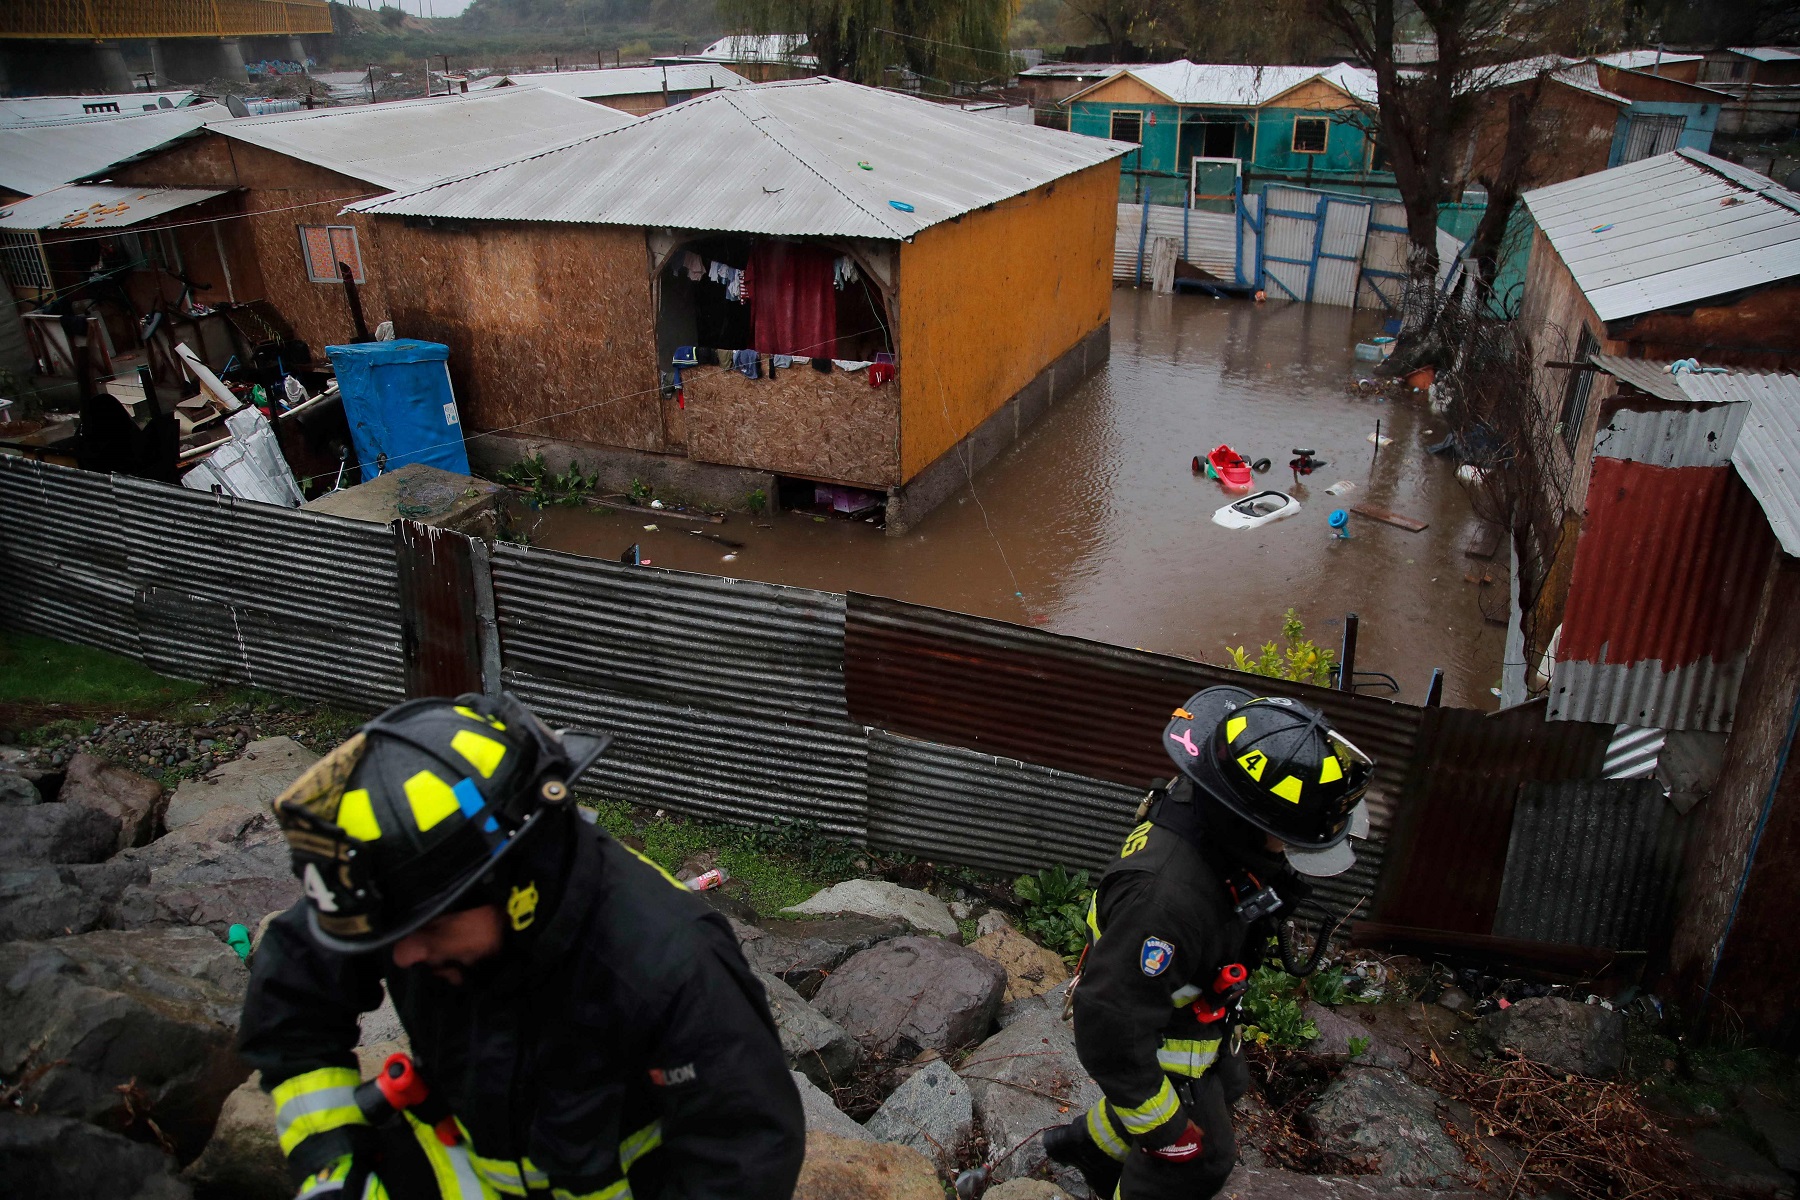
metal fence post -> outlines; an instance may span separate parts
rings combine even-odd
[[[1343,637],[1339,661],[1340,668],[1339,683],[1340,690],[1353,693],[1355,689],[1354,684],[1355,662],[1359,620],[1356,613],[1348,613],[1345,618]]]

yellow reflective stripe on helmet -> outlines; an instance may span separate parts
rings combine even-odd
[[[1149,1132],[1171,1119],[1179,1110],[1179,1101],[1169,1080],[1165,1076],[1160,1088],[1150,1099],[1139,1105],[1128,1107],[1114,1105],[1115,1110],[1128,1132],[1135,1135]]]
[[[638,850],[623,842],[619,842],[621,846],[644,863],[659,873],[673,886],[684,891],[689,891],[686,885],[676,878],[665,868]]]
[[[467,706],[455,706],[453,711],[460,715],[470,719],[484,723],[497,730],[502,732],[506,731],[506,725],[495,717],[485,716],[474,709]]]
[[[505,757],[507,749],[504,744],[483,734],[468,730],[460,730],[451,738],[451,748],[464,758],[485,778],[491,778]]]
[[[1239,764],[1251,778],[1260,782],[1269,760],[1266,754],[1262,750],[1252,749],[1236,760]]]
[[[275,1106],[275,1123],[279,1144],[284,1154],[289,1154],[307,1138],[346,1126],[367,1124],[354,1099],[354,1090],[361,1078],[354,1068],[328,1066],[289,1079],[272,1089],[271,1097]]]
[[[1086,1127],[1090,1137],[1102,1151],[1115,1160],[1123,1161],[1128,1155],[1129,1147],[1113,1127],[1105,1112],[1107,1101],[1101,1100],[1092,1105],[1086,1115]]]
[[[1272,793],[1292,803],[1298,804],[1302,796],[1303,784],[1298,778],[1290,775],[1270,787]]]
[[[430,770],[422,770],[406,780],[403,785],[418,831],[427,832],[447,817],[461,811],[461,806],[450,785]]]
[[[625,1137],[621,1142],[619,1155],[621,1169],[628,1172],[635,1163],[645,1155],[658,1148],[662,1143],[662,1127],[659,1120]]]
[[[340,801],[337,818],[338,825],[347,835],[360,841],[371,842],[380,839],[382,831],[372,809],[371,797],[367,789],[360,788],[345,792]]]
[[[1337,781],[1343,779],[1343,774],[1339,760],[1335,755],[1328,755],[1322,761],[1320,778],[1319,782],[1323,784]]]
[[[1097,915],[1097,892],[1091,896],[1086,917],[1086,924],[1095,943],[1100,939],[1101,933]]]
[[[1234,742],[1247,726],[1247,718],[1240,716],[1234,716],[1227,721],[1226,728],[1226,739],[1228,743]]]
[[[416,1141],[423,1151],[431,1167],[441,1200],[496,1200],[501,1193],[487,1183],[478,1173],[466,1140],[455,1146],[445,1146],[438,1138],[433,1128],[407,1112],[405,1116]]]
[[[1220,1044],[1220,1039],[1203,1040],[1167,1039],[1161,1043],[1156,1055],[1159,1066],[1166,1072],[1187,1077],[1199,1077],[1217,1061]]]
[[[597,1191],[577,1194],[563,1188],[552,1189],[553,1200],[631,1200],[632,1194],[628,1181],[621,1180]]]

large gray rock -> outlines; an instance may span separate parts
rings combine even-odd
[[[123,860],[90,864],[0,865],[0,942],[39,939],[87,932],[105,925],[113,905],[127,886],[148,881],[149,869]]]
[[[182,782],[169,802],[165,822],[171,831],[196,822],[220,807],[266,808],[285,788],[320,757],[288,737],[278,736],[251,742],[240,757],[216,768],[203,778]]]
[[[801,1098],[807,1132],[821,1131],[845,1138],[868,1141],[875,1140],[866,1128],[838,1109],[830,1097],[799,1071],[791,1071],[792,1076]]]
[[[910,1059],[924,1049],[945,1050],[977,1040],[991,1030],[1006,980],[1005,970],[988,958],[941,939],[911,936],[884,942],[852,956],[823,983],[812,1003],[872,1053]]]
[[[1039,1013],[1022,1018],[987,1040],[962,1063],[959,1073],[970,1089],[973,1105],[991,1147],[998,1154],[1024,1141],[1022,1148],[994,1168],[998,1180],[1036,1175],[1046,1162],[1040,1138],[1025,1139],[1036,1131],[1077,1118],[1102,1097],[1100,1089],[1086,1073],[1076,1055],[1071,1028],[1055,1014]],[[1050,1164],[1052,1180],[1075,1195],[1088,1194],[1077,1169]]]
[[[275,1131],[273,1102],[261,1086],[260,1073],[254,1073],[225,1100],[211,1137],[200,1156],[182,1173],[201,1200],[289,1200],[295,1192]]]
[[[943,1200],[944,1190],[931,1163],[916,1151],[900,1146],[844,1137],[822,1130],[808,1131],[805,1157],[791,1200]]]
[[[30,863],[94,863],[110,858],[117,848],[120,828],[117,818],[88,807],[57,803],[6,807],[0,814],[0,860]]]
[[[762,927],[733,923],[745,956],[753,967],[781,978],[804,997],[811,998],[830,972],[854,954],[880,942],[908,934],[912,927],[898,919],[851,916],[778,921]]]
[[[1410,1052],[1377,1037],[1371,1028],[1345,1014],[1348,1010],[1335,1010],[1307,1000],[1302,1007],[1303,1016],[1314,1024],[1319,1032],[1318,1037],[1306,1047],[1310,1053],[1352,1062],[1357,1065],[1391,1068],[1404,1068],[1412,1058]]]
[[[292,872],[286,843],[270,811],[231,806],[214,811],[140,849],[125,852],[122,859],[149,868],[149,882],[127,888],[114,907],[109,926],[127,929],[201,926],[222,937],[233,922],[251,927],[272,910],[285,910],[301,898],[301,889]]]
[[[1709,1186],[1706,1190],[1716,1195],[1766,1198],[1792,1197],[1795,1191],[1793,1178],[1750,1145],[1723,1128],[1697,1130],[1688,1140],[1688,1148],[1693,1152],[1692,1167],[1695,1175]]]
[[[926,1155],[942,1171],[949,1170],[956,1161],[957,1151],[971,1137],[974,1127],[974,1113],[969,1087],[941,1060],[926,1064],[897,1088],[864,1127],[877,1140],[908,1145]]]
[[[1747,1090],[1738,1097],[1739,1108],[1746,1122],[1769,1151],[1771,1158],[1781,1170],[1791,1173],[1800,1173],[1800,1117],[1762,1093],[1754,1090]]]
[[[1394,1185],[1375,1176],[1319,1177],[1299,1174],[1273,1168],[1253,1168],[1240,1166],[1231,1176],[1224,1195],[1234,1200],[1452,1200],[1492,1200],[1489,1193],[1463,1188],[1413,1188]]]
[[[133,932],[105,930],[43,942],[14,942],[0,945],[0,1078],[29,1080],[19,1100],[26,1107],[124,1130],[148,1115],[171,1140],[184,1161],[201,1152],[225,1099],[249,1072],[233,1047],[247,979],[246,969],[227,945],[201,929]]]
[[[1437,1118],[1438,1096],[1395,1071],[1352,1067],[1337,1078],[1302,1116],[1304,1127],[1324,1150],[1369,1163],[1386,1180],[1406,1187],[1449,1187],[1462,1183],[1466,1166],[1463,1154]]]
[[[804,916],[825,916],[841,914],[900,920],[919,932],[955,938],[959,932],[957,924],[944,903],[927,893],[879,880],[858,879],[843,882],[822,890],[800,904],[781,910],[785,914]]]
[[[56,1116],[28,1115],[0,1110],[0,1194],[34,1200],[190,1200],[192,1191],[172,1174],[173,1162],[159,1150],[79,1120]]]
[[[1002,1003],[997,1016],[997,1023],[1003,1029],[1024,1017],[1045,1013],[1061,1018],[1068,989],[1067,981],[1040,995],[1033,995]]]
[[[803,1073],[822,1088],[828,1089],[846,1084],[861,1054],[861,1047],[846,1031],[810,1005],[782,980],[759,970],[757,975],[767,991],[768,1001],[789,1066]]]
[[[158,833],[163,811],[163,789],[159,782],[113,764],[91,753],[79,752],[69,761],[65,781],[59,796],[59,803],[91,808],[116,818],[120,826],[116,849],[122,850],[147,844]]]
[[[1563,1071],[1605,1080],[1616,1075],[1624,1062],[1624,1018],[1616,1011],[1554,997],[1527,998],[1481,1018],[1477,1024],[1482,1037],[1501,1049],[1514,1051],[1523,1057]]]
[[[33,782],[14,770],[0,769],[0,807],[37,805],[42,802],[43,797]]]

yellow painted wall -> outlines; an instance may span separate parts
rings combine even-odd
[[[1138,103],[1161,104],[1173,103],[1169,97],[1130,75],[1119,75],[1094,87],[1080,96],[1083,101],[1122,104]]]
[[[898,326],[902,478],[909,480],[963,438],[1054,360],[1109,320],[1113,244],[1117,215],[1118,166],[1115,159],[960,219],[930,227],[901,249]]]

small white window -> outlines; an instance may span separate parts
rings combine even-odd
[[[341,277],[337,264],[343,262],[351,265],[354,282],[361,284],[366,281],[355,227],[350,226],[298,226],[305,267],[310,281],[320,283],[340,283]]]
[[[1295,120],[1293,132],[1292,149],[1294,153],[1315,154],[1325,153],[1327,146],[1328,118],[1302,117]]]

